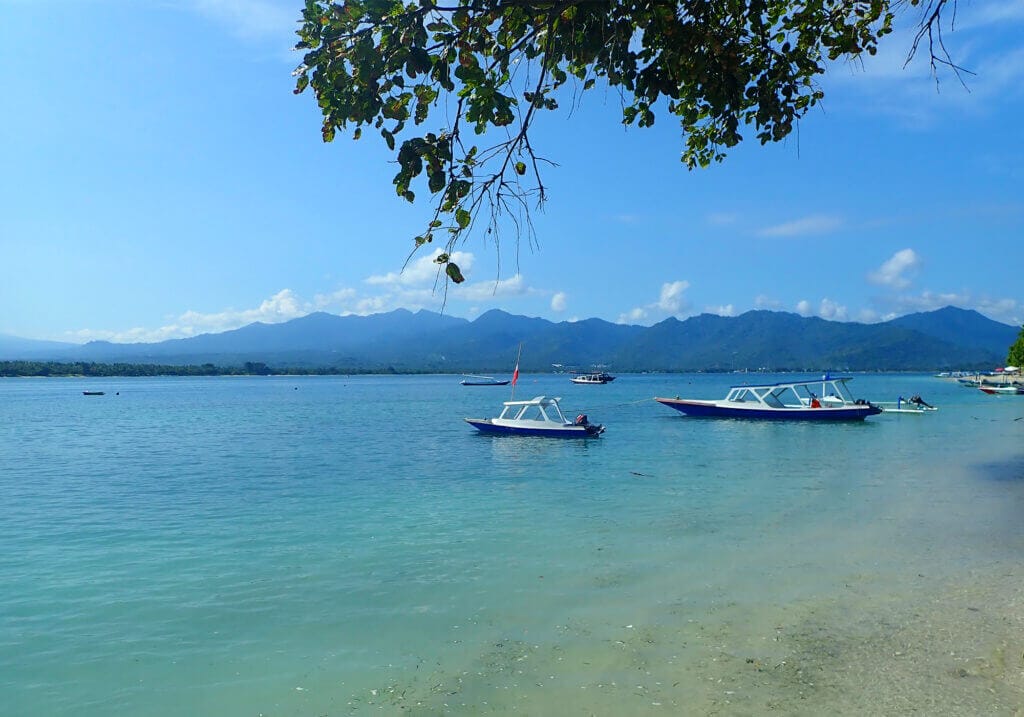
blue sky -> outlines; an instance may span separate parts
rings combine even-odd
[[[279,0],[0,0],[0,159],[0,333],[38,339],[148,341],[226,330],[255,321],[280,322],[315,310],[367,314],[399,308],[441,310],[431,255],[418,255],[401,271],[415,236],[431,216],[425,189],[414,206],[394,196],[390,154],[375,137],[322,144],[313,94],[294,96],[292,71],[302,58],[290,50],[302,3]],[[544,174],[551,200],[534,218],[538,244],[516,246],[510,230],[499,245],[472,235],[456,255],[468,282],[448,292],[446,313],[471,318],[491,308],[558,321],[591,317],[642,324],[707,312],[732,315],[763,307],[850,321],[870,321],[955,304],[1011,324],[1024,323],[1024,0],[992,2],[960,2],[956,29],[945,38],[956,62],[974,71],[965,90],[951,73],[941,73],[939,92],[923,57],[902,68],[911,39],[909,19],[866,66],[836,65],[821,83],[827,97],[786,142],[771,146],[741,144],[722,165],[689,173],[678,160],[683,147],[678,126],[663,112],[653,129],[623,128],[616,94],[588,91],[573,113],[547,113],[535,128],[534,147],[559,165]]]

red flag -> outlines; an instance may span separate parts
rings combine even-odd
[[[519,375],[519,367],[517,361],[514,371],[511,383],[513,387],[516,385]]]

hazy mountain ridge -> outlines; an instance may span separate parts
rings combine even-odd
[[[430,312],[401,310],[369,316],[343,316],[315,313],[280,324],[255,323],[231,331],[149,344],[119,344],[97,341],[81,346],[0,336],[0,358],[66,361],[239,365],[246,361],[259,361],[274,366],[332,366],[364,369],[509,372],[521,342],[524,347],[521,365],[523,371],[550,371],[553,363],[587,370],[592,364],[607,364],[617,371],[671,371],[759,369],[916,370],[989,368],[1001,364],[1019,329],[953,306],[935,311],[915,314],[876,324],[829,321],[790,313],[758,310],[732,317],[704,314],[681,321],[672,317],[649,327],[615,324],[598,319],[558,323],[491,310],[472,321]]]

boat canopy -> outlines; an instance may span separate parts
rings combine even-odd
[[[821,404],[833,406],[856,403],[846,384],[852,377],[827,377],[803,381],[778,382],[767,384],[733,386],[726,397],[725,401],[738,403],[751,402],[765,405],[772,408],[785,408],[807,406],[818,400]]]
[[[569,423],[562,412],[558,403],[560,399],[556,397],[538,396],[532,399],[523,401],[509,401],[503,403],[504,408],[498,419],[521,420],[538,420],[563,424]]]

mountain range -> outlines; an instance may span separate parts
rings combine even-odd
[[[341,316],[319,312],[278,324],[254,323],[235,330],[161,342],[124,344],[96,341],[82,345],[29,340],[0,335],[0,359],[73,362],[240,365],[248,360],[278,367],[327,367],[381,371],[509,372],[522,343],[522,371],[550,371],[554,365],[585,370],[596,364],[622,371],[838,370],[899,370],[988,369],[1002,364],[1020,329],[988,319],[977,312],[951,307],[908,315],[876,324],[831,321],[784,312],[754,310],[733,318],[704,314],[681,321],[672,317],[650,327],[616,324],[597,319],[558,323],[491,310],[472,321],[426,311],[412,312],[403,309],[369,316]]]

